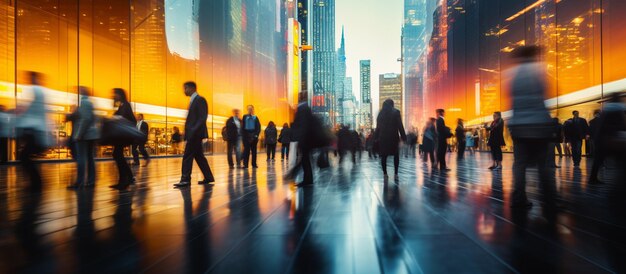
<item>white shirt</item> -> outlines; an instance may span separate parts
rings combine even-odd
[[[141,121],[138,121],[136,126],[138,130],[141,130],[141,126],[143,122],[143,120],[139,120]]]
[[[191,106],[191,104],[198,95],[197,92],[194,92],[190,97],[190,101],[189,106]]]
[[[238,117],[234,117],[233,115],[233,121],[236,126],[238,130],[239,131],[240,131],[241,125],[240,121],[239,121]]]

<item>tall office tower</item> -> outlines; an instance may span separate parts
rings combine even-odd
[[[384,101],[391,98],[394,102],[394,107],[399,108],[402,104],[402,95],[401,80],[402,78],[400,74],[392,73],[388,73],[379,75],[379,109],[381,109]]]
[[[371,89],[371,60],[360,60],[360,95],[359,126],[362,128],[367,129],[371,129],[373,124],[372,112]]]
[[[421,117],[423,106],[423,73],[421,72],[419,64],[420,56],[423,55],[426,48],[426,43],[424,38],[426,30],[425,26],[427,14],[425,0],[404,0],[404,20],[402,30],[402,59],[403,63],[402,72],[404,76],[404,81],[403,85],[404,89],[404,106],[398,106],[398,108],[402,107],[404,116],[404,120],[407,127],[415,126],[421,123],[422,117]]]
[[[312,30],[311,37],[313,44],[313,62],[312,66],[313,72],[312,78],[313,84],[313,90],[312,107],[314,112],[324,118],[326,122],[330,124],[334,123],[334,119],[331,119],[331,113],[334,109],[335,97],[335,65],[337,56],[335,50],[335,0],[313,0],[312,19]]]
[[[300,37],[301,41],[301,45],[309,45],[309,0],[297,0],[297,11],[298,17],[297,19],[300,25],[301,30]],[[300,54],[301,62],[300,66],[301,70],[301,92],[307,92],[310,100],[312,94],[308,92],[310,84],[309,67],[310,51],[302,51]]]
[[[344,30],[342,26],[342,30],[340,46],[337,52],[337,58],[335,74],[336,74],[335,83],[335,102],[334,104],[335,108],[334,112],[337,116],[336,123],[338,124],[342,124],[346,123],[345,119],[347,118],[344,112],[344,100],[348,99],[345,91],[346,73],[346,60],[345,45]]]
[[[346,77],[344,81],[344,92],[342,105],[343,107],[343,123],[352,126],[353,129],[358,129],[358,125],[356,123],[356,101],[354,96],[352,92],[352,84],[353,80],[352,77]]]

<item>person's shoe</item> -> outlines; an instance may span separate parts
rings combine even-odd
[[[511,206],[510,207],[515,210],[530,210],[533,206],[534,205],[530,202],[527,202],[523,203],[517,203],[511,204]]]
[[[301,187],[312,187],[313,185],[313,183],[307,182],[309,183],[303,182],[299,182],[301,183],[296,183],[295,186],[300,188]]]
[[[258,166],[256,165],[251,166],[254,168],[258,168]]]
[[[178,183],[174,184],[174,188],[180,188],[187,187],[191,185],[189,181],[181,181]]]
[[[497,166],[495,165],[490,166],[488,169],[491,170],[495,169]]]
[[[502,169],[502,166],[501,165],[498,165],[493,169],[496,170]]]
[[[588,182],[589,185],[598,185],[604,183],[601,180],[597,179],[590,179]]]
[[[68,185],[66,188],[69,190],[76,190],[80,188],[81,186],[80,184],[74,183],[75,184]]]
[[[215,180],[213,177],[209,177],[211,178],[205,178],[204,180],[200,181],[198,181],[198,184],[201,185],[205,185],[214,184]]]
[[[136,178],[135,177],[131,177],[131,179],[129,181],[131,185],[137,184],[136,183]]]
[[[243,165],[242,168],[244,169],[248,169],[248,165]]]
[[[119,183],[118,184],[109,186],[110,188],[120,190],[124,190],[128,188],[129,186],[129,184],[125,184]]]
[[[448,172],[452,170],[448,168],[441,168],[443,169],[439,169],[444,172]]]

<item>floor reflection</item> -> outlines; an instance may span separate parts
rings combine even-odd
[[[287,162],[262,162],[257,169],[229,169],[223,156],[209,157],[218,182],[213,186],[194,186],[178,190],[170,188],[179,176],[180,159],[154,159],[148,167],[134,167],[137,184],[124,192],[112,191],[106,187],[116,178],[112,162],[98,162],[98,181],[96,187],[69,191],[64,188],[75,169],[71,163],[52,163],[42,165],[45,184],[42,192],[34,193],[25,190],[17,166],[0,167],[0,234],[0,273],[133,273],[140,272],[165,273],[511,273],[623,272],[626,241],[623,180],[607,179],[607,185],[586,186],[589,163],[576,170],[565,160],[560,161],[561,169],[555,171],[560,208],[548,213],[540,205],[542,191],[537,183],[528,183],[528,196],[537,206],[528,211],[514,211],[508,207],[512,186],[512,155],[505,155],[503,170],[489,171],[489,154],[477,153],[457,162],[450,154],[450,172],[433,171],[419,159],[401,158],[400,175],[384,179],[378,160],[365,157],[359,161],[316,171],[316,184],[312,187],[297,188],[283,177]],[[536,171],[529,171],[529,181],[536,180]],[[612,175],[610,167],[604,176]]]

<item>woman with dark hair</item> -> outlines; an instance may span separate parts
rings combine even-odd
[[[284,123],[283,127],[277,141],[281,143],[281,160],[283,160],[286,158],[288,159],[289,150],[289,146],[291,141],[291,130],[288,123]]]
[[[265,141],[267,157],[267,161],[274,161],[277,142],[277,129],[274,122],[270,120],[267,127],[264,132],[265,136]]]
[[[490,148],[493,160],[493,165],[489,169],[493,170],[502,168],[501,164],[503,155],[502,154],[502,146],[505,146],[505,141],[503,136],[504,128],[504,122],[502,119],[500,112],[494,112],[493,117],[492,123],[488,126],[486,128],[489,132],[488,144]]]
[[[113,151],[113,157],[117,166],[119,174],[118,184],[109,187],[122,190],[127,188],[130,184],[134,183],[134,178],[131,170],[125,158],[124,153],[125,144],[115,144]],[[112,118],[115,119],[125,119],[129,121],[134,125],[137,123],[130,104],[127,99],[126,92],[120,88],[113,88],[113,95],[114,105],[118,107]]]
[[[406,134],[402,123],[400,111],[394,107],[394,102],[390,98],[384,101],[383,106],[377,117],[377,127],[374,139],[379,151],[378,152],[381,156],[381,164],[384,175],[387,176],[387,156],[394,156],[394,173],[397,179],[399,164],[399,144],[400,140],[406,140]]]

